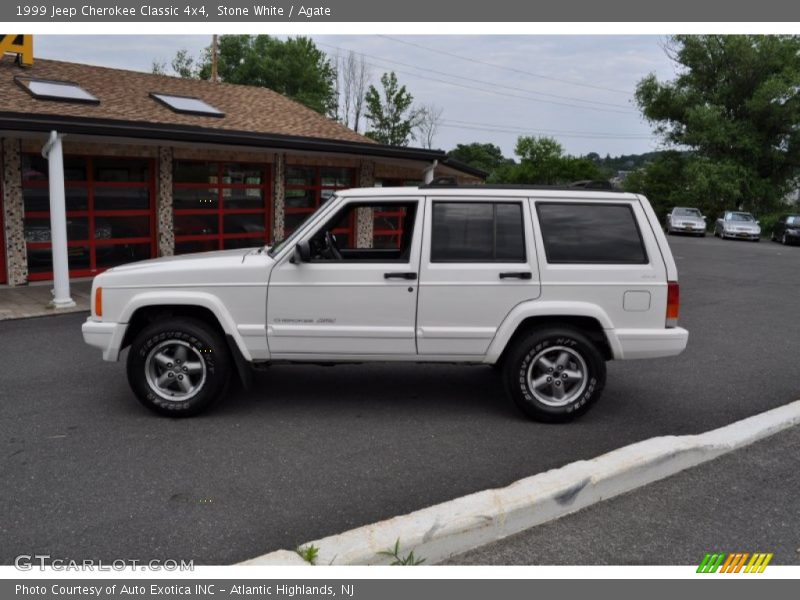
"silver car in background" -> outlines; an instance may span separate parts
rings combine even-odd
[[[751,213],[736,211],[726,211],[716,220],[714,232],[714,235],[724,239],[744,239],[757,242],[760,240],[761,230],[759,223]]]
[[[706,218],[699,209],[684,207],[675,207],[666,216],[665,232],[668,234],[679,233],[685,233],[695,235],[705,236],[706,232]]]

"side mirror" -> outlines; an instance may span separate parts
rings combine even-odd
[[[707,219],[708,218],[704,215],[701,215],[701,217],[705,222]]]
[[[756,220],[756,224],[760,225],[760,220]]]
[[[299,241],[295,246],[293,255],[290,262],[294,264],[305,262],[310,262],[311,258],[310,246],[308,241]]]

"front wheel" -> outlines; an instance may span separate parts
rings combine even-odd
[[[605,361],[594,343],[577,330],[559,327],[533,330],[515,344],[505,362],[504,376],[507,392],[520,410],[533,419],[546,422],[566,422],[586,412],[601,395],[605,384],[606,374]]]
[[[231,365],[229,353],[224,340],[216,331],[202,322],[191,319],[173,318],[152,323],[142,330],[131,345],[127,362],[127,371],[129,383],[140,402],[148,408],[162,415],[177,417],[186,417],[196,415],[204,410],[225,393],[230,377]]]

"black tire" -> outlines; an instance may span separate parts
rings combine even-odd
[[[211,327],[200,321],[187,318],[170,318],[157,321],[144,328],[136,337],[130,347],[127,362],[127,373],[129,384],[140,402],[148,408],[159,414],[172,417],[187,417],[199,414],[225,394],[229,383],[232,366],[229,350],[222,336]],[[174,373],[167,382],[172,388],[159,388],[154,382],[157,375],[168,375],[167,370]],[[182,380],[186,377],[187,385],[195,387],[189,392],[182,390],[173,376]],[[175,363],[170,362],[168,369],[156,357],[174,357]],[[198,363],[202,369],[202,376],[196,371]],[[175,398],[166,398],[171,392]],[[185,358],[181,360],[181,352]]]
[[[540,421],[553,423],[569,421],[585,413],[601,396],[606,380],[606,365],[603,357],[595,344],[583,333],[568,327],[548,327],[533,330],[521,337],[510,350],[504,362],[504,380],[507,393],[519,409],[530,418]],[[530,388],[528,373],[535,375],[537,369],[541,369],[541,359],[552,362],[552,357],[566,354],[569,358],[567,365],[573,371],[584,372],[583,382],[574,386],[567,394],[566,403],[558,405],[544,400],[540,396],[546,396],[544,392],[534,393]],[[567,390],[568,381],[562,389]]]

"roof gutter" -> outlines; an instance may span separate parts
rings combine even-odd
[[[62,133],[155,140],[176,141],[194,143],[206,143],[290,150],[300,150],[318,152],[356,154],[368,156],[426,161],[445,159],[445,151],[316,138],[207,128],[187,125],[163,124],[52,115],[35,115],[27,113],[0,112],[0,130],[47,132],[55,129]]]

